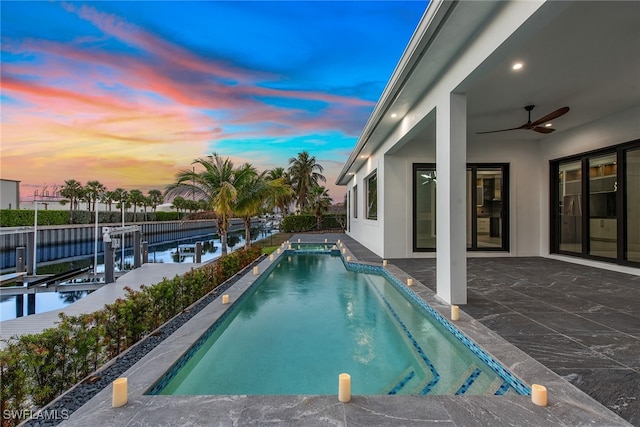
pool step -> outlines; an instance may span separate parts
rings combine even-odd
[[[414,368],[410,366],[402,372],[402,374],[395,378],[385,392],[385,394],[391,395],[400,394],[406,394],[407,390],[406,386],[413,379],[417,376]]]

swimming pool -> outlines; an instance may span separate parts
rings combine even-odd
[[[146,394],[200,395],[231,394],[335,394],[339,372],[351,373],[353,394],[386,394],[528,394],[528,388],[473,344],[451,334],[444,319],[438,319],[401,284],[376,267],[344,263],[337,250],[327,252],[324,247],[303,247],[287,252],[242,296]]]

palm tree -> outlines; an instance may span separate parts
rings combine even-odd
[[[308,194],[308,205],[310,209],[316,217],[317,225],[317,229],[320,230],[321,229],[321,225],[323,213],[328,210],[332,203],[332,198],[329,196],[328,191],[325,187],[316,185],[311,187]]]
[[[73,179],[65,181],[65,185],[60,189],[60,195],[66,198],[70,204],[69,223],[72,224],[73,222],[73,211],[74,207],[77,203],[78,199],[82,196],[83,188],[81,183]]]
[[[250,223],[251,217],[257,215],[264,200],[259,197],[263,187],[264,181],[262,174],[258,174],[256,169],[250,163],[246,163],[234,171],[235,178],[234,183],[237,193],[236,200],[233,207],[234,214],[242,218],[245,229],[245,247],[250,246]]]
[[[271,209],[278,208],[284,217],[288,214],[290,204],[293,200],[293,191],[291,187],[291,181],[288,173],[281,167],[276,167],[276,168],[269,170],[266,175],[266,179],[269,181],[274,181],[279,180],[280,185],[288,187],[290,191],[283,195],[272,194],[273,197],[268,200],[268,205]]]
[[[128,200],[133,206],[133,210],[134,222],[136,219],[136,215],[137,207],[143,205],[145,197],[143,193],[140,190],[136,189],[132,189],[134,190],[130,190]]]
[[[79,202],[83,202],[87,203],[87,211],[91,211],[91,197],[88,193],[86,187],[84,187],[83,186],[81,195],[78,199]]]
[[[173,199],[172,203],[172,207],[177,210],[175,211],[178,213],[186,208],[186,201],[183,197],[179,196],[177,196]]]
[[[258,174],[250,164],[245,164],[236,171],[236,187],[238,190],[238,197],[234,208],[235,213],[243,219],[245,230],[245,247],[249,247],[251,243],[250,228],[252,217],[258,215],[267,202],[274,200],[280,197],[290,197],[293,193],[291,187],[284,182],[283,178],[269,180],[266,172]]]
[[[157,206],[164,202],[164,198],[161,191],[156,189],[153,189],[148,191],[148,196],[150,199],[150,206],[152,206],[154,214],[156,211]]]
[[[96,203],[99,199],[101,194],[105,192],[106,188],[103,184],[96,180],[91,180],[93,181],[88,181],[84,188],[86,196],[87,196],[88,200],[92,202],[92,210],[95,211],[96,209]]]
[[[147,219],[147,208],[152,205],[152,202],[151,197],[147,196],[143,196],[142,205],[144,212],[144,220],[146,223]]]
[[[208,211],[190,216],[202,218],[212,214],[216,220],[221,240],[221,254],[227,254],[227,233],[229,221],[233,214],[233,209],[237,196],[237,190],[234,185],[236,177],[232,162],[228,158],[224,159],[214,152],[213,155],[196,159],[193,163],[203,167],[204,171],[195,173],[195,169],[181,170],[176,176],[176,182],[168,186],[165,194],[169,197],[182,196],[188,196],[195,200],[206,200]]]
[[[124,211],[128,204],[128,200],[129,194],[125,189],[121,188],[116,188],[113,192],[113,201],[117,202],[116,206],[120,209],[122,218],[124,215]]]
[[[112,205],[115,199],[115,193],[112,191],[105,191],[102,195],[100,199],[101,203],[106,204],[108,207],[108,211],[111,212],[112,210]]]
[[[310,156],[307,151],[302,151],[297,157],[289,159],[289,174],[296,195],[298,207],[301,213],[307,205],[307,195],[311,187],[315,185],[319,185],[319,181],[326,182],[326,178],[322,175],[323,167],[316,162],[315,156]]]

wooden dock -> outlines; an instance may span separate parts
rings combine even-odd
[[[118,298],[123,298],[126,292],[123,288],[128,287],[134,290],[139,290],[142,285],[151,286],[160,282],[166,278],[172,278],[177,275],[181,275],[203,264],[155,263],[148,263],[119,277],[116,282],[104,285],[87,296],[64,308],[42,313],[25,316],[0,322],[0,340],[6,340],[15,336],[38,333],[59,323],[59,313],[63,312],[69,315],[87,314],[101,309],[107,304],[111,304]],[[0,342],[0,348],[5,346],[4,342]]]

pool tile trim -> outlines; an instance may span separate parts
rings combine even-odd
[[[402,291],[417,304],[418,304],[448,331],[485,363],[514,389],[518,394],[525,395],[531,395],[531,389],[526,384],[507,369],[503,365],[488,354],[479,346],[434,309],[430,305],[414,292],[397,277],[383,267],[367,264],[358,263],[350,261],[346,261],[344,254],[341,254],[343,262],[347,268],[351,271],[380,275],[386,278],[398,289]],[[427,394],[430,390],[423,390],[423,394]]]

